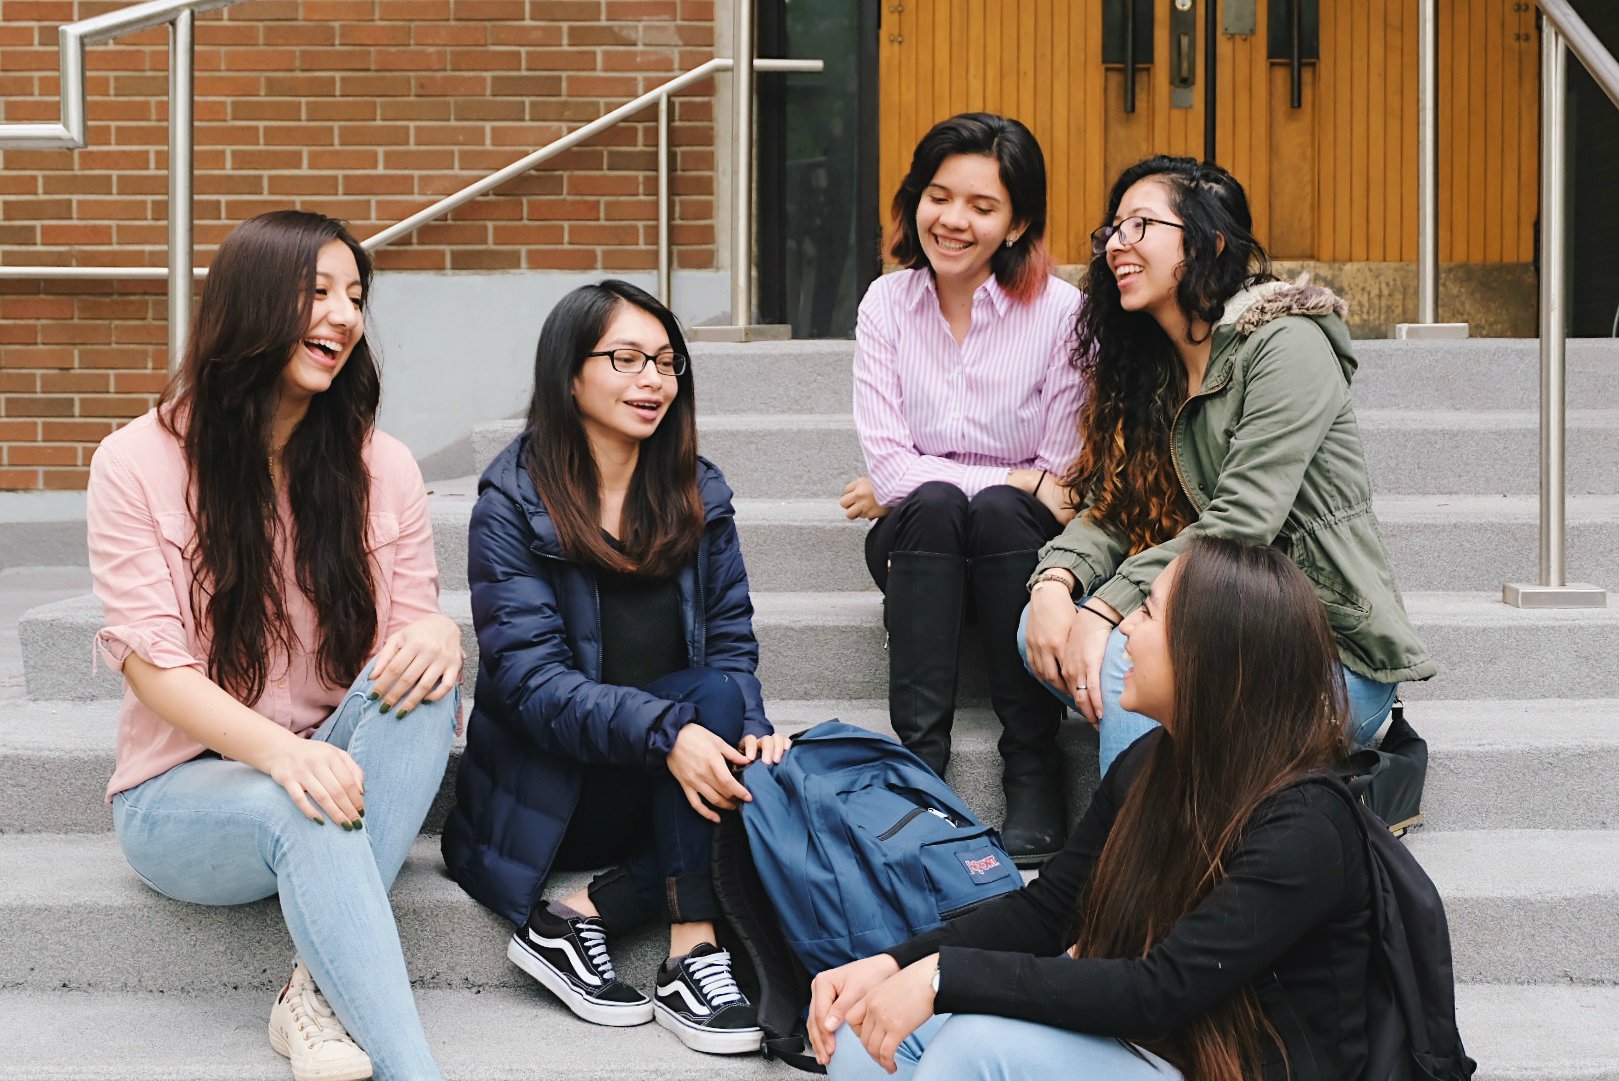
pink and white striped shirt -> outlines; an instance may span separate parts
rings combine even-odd
[[[1073,324],[1083,294],[1061,279],[1049,277],[1043,291],[1028,304],[1015,301],[992,276],[974,293],[970,329],[959,346],[941,310],[932,271],[925,268],[885,274],[870,285],[858,310],[853,413],[876,500],[893,507],[925,482],[940,480],[955,484],[969,496],[1004,481],[1010,468],[1036,468],[1065,473],[1079,452],[1078,415],[1084,392],[1083,379],[1070,362]]]

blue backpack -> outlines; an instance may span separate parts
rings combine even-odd
[[[834,720],[822,723],[794,737],[792,750],[777,766],[751,765],[742,776],[753,800],[743,806],[741,815],[755,868],[773,907],[787,944],[810,974],[883,951],[1003,893],[1023,887],[1023,881],[994,829],[980,824],[953,790],[895,739]]]

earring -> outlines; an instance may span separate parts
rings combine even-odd
[[[1018,235],[1014,234],[1008,237],[1004,243],[1005,247],[1010,248],[1014,246],[1018,239]]]

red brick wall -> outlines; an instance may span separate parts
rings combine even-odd
[[[265,210],[295,205],[347,218],[362,239],[713,55],[713,0],[247,0],[235,8],[198,17],[195,210],[200,262],[236,222]],[[165,380],[166,303],[162,283],[0,283],[0,488],[81,488],[93,445],[114,426],[148,409]],[[167,29],[159,29],[88,49],[89,146],[81,150],[0,150],[0,264],[161,266],[166,262]],[[393,270],[646,270],[655,265],[655,109],[625,123],[377,254],[379,268]],[[0,0],[0,122],[57,121],[58,25],[127,5],[123,0]],[[714,266],[713,90],[701,86],[674,99],[675,266]]]

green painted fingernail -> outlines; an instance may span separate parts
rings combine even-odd
[[[398,714],[396,715],[396,719],[403,720],[407,716],[410,711],[408,710],[400,710]]]
[[[380,708],[380,713],[387,714],[393,709],[392,705],[385,703]]]
[[[341,823],[343,829],[346,831],[352,831],[354,827],[353,827],[352,823],[346,822]]]
[[[376,701],[381,695],[377,692],[373,691],[369,693],[369,700]]]
[[[356,820],[353,824],[353,829],[357,831],[363,830],[364,826],[363,821]]]
[[[360,817],[363,819],[365,814],[365,810],[363,808],[358,811]],[[363,795],[363,789],[362,792]]]
[[[315,824],[320,825],[324,825],[324,819],[316,815],[312,820]]]

